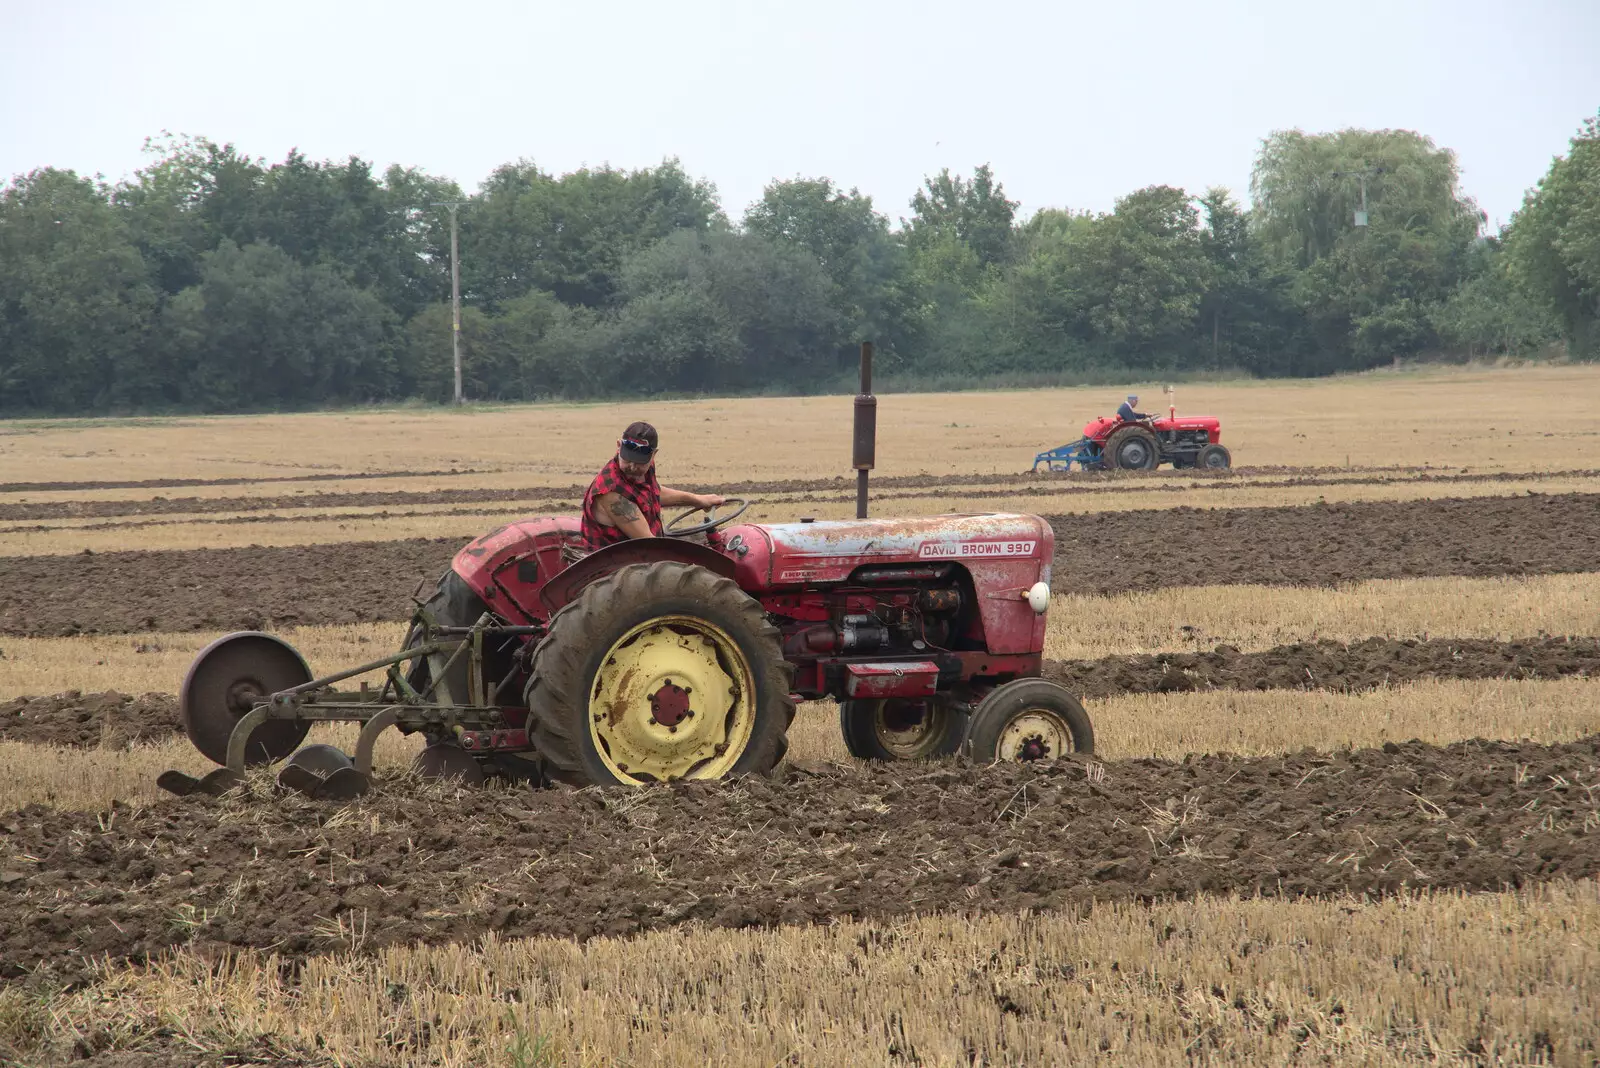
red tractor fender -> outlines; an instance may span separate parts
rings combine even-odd
[[[669,537],[652,537],[628,540],[599,549],[563,570],[544,584],[539,593],[540,600],[551,613],[571,602],[590,583],[632,564],[674,561],[703,567],[727,578],[735,578],[735,562],[708,546]]]

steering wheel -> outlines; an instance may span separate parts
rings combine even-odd
[[[681,512],[665,523],[663,530],[664,536],[675,537],[682,537],[711,531],[729,524],[742,515],[749,506],[749,502],[742,498],[727,498],[722,505],[714,505],[707,508],[691,507]],[[679,524],[689,516],[702,511],[706,513],[708,518],[702,522],[691,526],[679,528]],[[719,517],[716,509],[732,505],[738,506],[733,512]]]

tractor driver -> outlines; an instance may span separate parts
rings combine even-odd
[[[1128,395],[1117,411],[1118,419],[1129,422],[1142,421],[1150,418],[1149,414],[1138,412],[1135,408],[1139,399],[1137,395]]]
[[[663,535],[661,511],[663,505],[710,508],[724,503],[725,497],[713,494],[700,495],[658,484],[654,463],[658,448],[658,433],[651,424],[639,421],[629,424],[618,443],[618,452],[599,473],[585,493],[582,508],[582,532],[586,548],[591,551],[631,539]]]

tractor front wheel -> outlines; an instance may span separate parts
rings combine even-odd
[[[1071,753],[1092,754],[1094,747],[1093,727],[1087,713],[1077,698],[1061,686],[1041,678],[1025,678],[1006,683],[986,695],[973,714],[968,747],[971,756],[979,762],[1052,760]]]
[[[548,632],[535,651],[526,697],[532,738],[553,777],[577,784],[629,784],[770,772],[786,752],[786,732],[795,711],[789,690],[792,668],[783,658],[779,632],[767,619],[763,608],[733,581],[698,566],[670,561],[626,566],[593,582],[552,618]]]
[[[1221,444],[1211,443],[1202,447],[1196,455],[1195,464],[1197,468],[1214,470],[1229,469],[1231,465],[1231,455],[1228,449]]]
[[[1150,431],[1140,426],[1126,426],[1113,433],[1107,441],[1104,451],[1105,461],[1109,468],[1125,470],[1151,470],[1156,468],[1160,461],[1160,448],[1156,436]]]
[[[946,695],[922,699],[841,700],[839,704],[841,729],[847,749],[851,755],[860,759],[886,761],[924,760],[956,754],[966,739],[969,719],[969,707]]]

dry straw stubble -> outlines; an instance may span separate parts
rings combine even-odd
[[[148,968],[125,968],[54,1002],[51,1041],[67,1046],[75,1034],[98,1034],[131,1047],[162,1031],[178,1033],[193,1052],[238,1049],[265,1035],[293,1049],[324,1049],[330,1063],[457,1064],[1062,1064],[1109,1060],[1125,1065],[1339,1063],[1379,1065],[1515,1063],[1588,1064],[1599,1039],[1600,946],[1582,934],[1600,927],[1600,889],[1588,881],[1512,893],[1294,902],[1210,899],[1174,904],[1097,906],[1083,915],[991,916],[755,931],[687,930],[583,943],[542,939],[318,957],[291,974],[270,955],[249,954],[228,963],[180,957]]]
[[[663,463],[684,483],[828,476],[847,472],[851,407],[847,396],[519,406],[465,410],[426,409],[153,420],[17,421],[0,428],[0,467],[38,481],[289,475],[462,468],[506,470],[517,484],[563,485],[586,479],[613,448],[619,428],[635,418],[646,417],[663,429]],[[1314,381],[1196,383],[1179,387],[1180,411],[1218,415],[1237,461],[1295,466],[1422,464],[1499,470],[1600,467],[1600,438],[1592,434],[1592,413],[1600,407],[1600,371],[1582,366],[1377,373]],[[879,409],[879,469],[893,474],[1019,471],[1036,452],[1075,438],[1087,420],[1110,411],[1128,386],[951,394],[902,394],[885,397]],[[743,443],[769,440],[774,426],[783,427],[784,449],[750,450]],[[1133,386],[1159,407],[1158,387]]]

